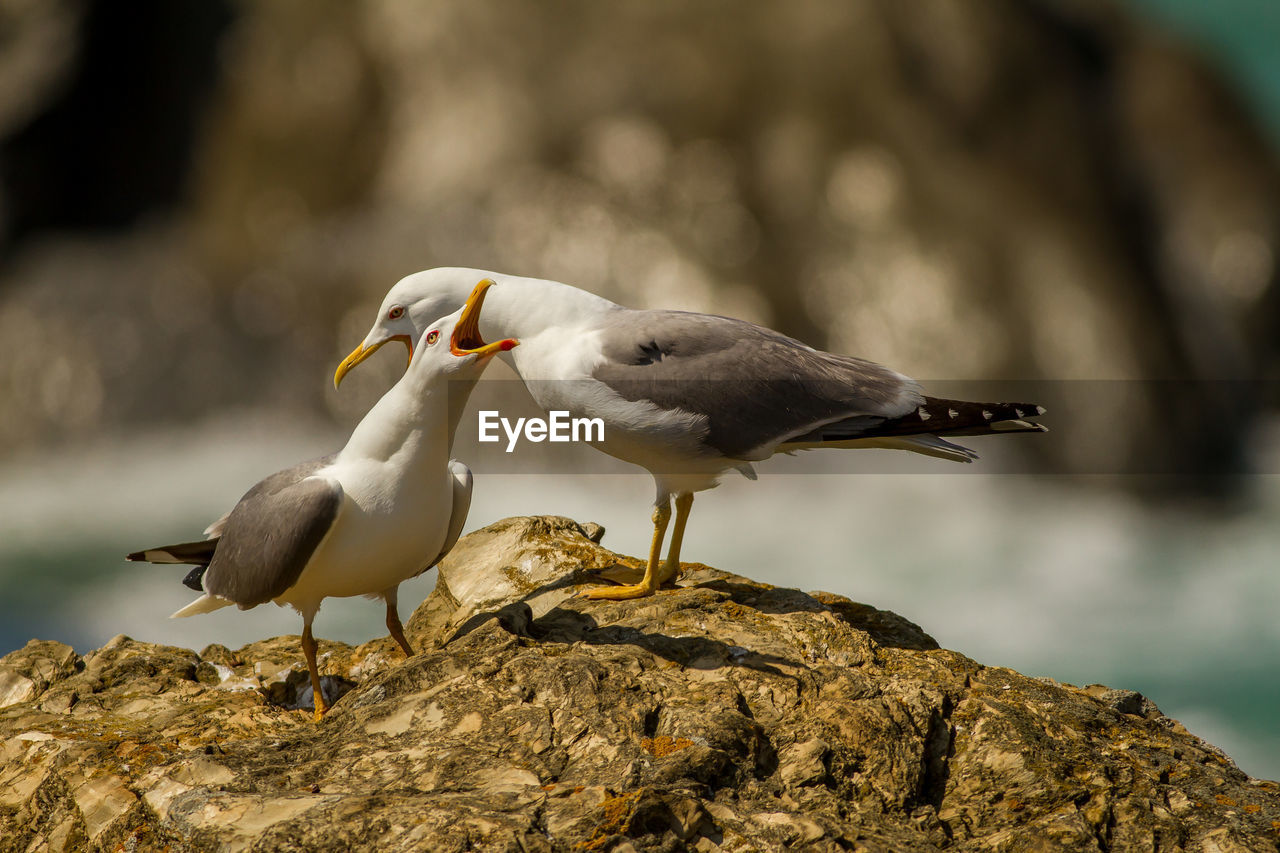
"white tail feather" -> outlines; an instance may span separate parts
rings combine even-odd
[[[211,612],[233,604],[231,600],[211,595],[206,593],[172,614],[169,618],[182,618]]]

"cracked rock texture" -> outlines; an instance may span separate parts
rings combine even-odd
[[[215,645],[199,652],[118,638],[83,657],[58,642],[36,641],[0,660],[0,850],[827,850],[1276,850],[1280,832],[1280,791],[1275,783],[1248,778],[1228,758],[1130,691],[1073,687],[986,666],[944,649],[906,619],[835,595],[776,588],[699,565],[689,565],[676,588],[633,602],[588,602],[575,595],[604,575],[623,579],[638,563],[598,546],[600,529],[558,517],[504,520],[464,538],[443,566],[439,585],[407,624],[418,654],[406,661],[385,637],[354,648],[322,641],[322,670],[339,701],[322,723],[314,724],[296,636],[261,641],[234,651]]]

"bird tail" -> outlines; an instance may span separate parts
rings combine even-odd
[[[130,561],[143,561],[155,564],[185,564],[196,566],[183,578],[183,584],[196,591],[203,592],[203,577],[212,560],[220,537],[214,537],[206,540],[154,548],[128,554],[125,558]]]
[[[142,561],[159,564],[187,564],[201,566],[207,566],[211,561],[219,539],[215,538],[148,549],[126,555],[126,561]]]
[[[925,397],[914,411],[896,418],[872,419],[864,415],[827,424],[785,443],[780,449],[789,450],[828,447],[876,447],[906,450],[955,461],[969,462],[979,457],[975,452],[941,437],[972,436],[1012,432],[1046,432],[1048,428],[1031,420],[1045,413],[1043,406],[1023,403],[980,403]]]
[[[924,397],[921,404],[911,413],[886,421],[871,429],[870,434],[879,436],[924,434],[954,436],[970,436],[1009,432],[1046,432],[1048,428],[1029,419],[1045,414],[1043,406],[1025,403],[979,403],[928,397]]]
[[[169,618],[182,618],[211,612],[233,604],[230,600],[206,593],[172,614]]]

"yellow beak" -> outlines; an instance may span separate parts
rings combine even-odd
[[[345,375],[358,364],[365,360],[385,344],[392,341],[399,341],[405,344],[408,351],[408,361],[411,362],[413,353],[413,345],[409,335],[397,335],[367,347],[362,343],[340,363],[335,372],[334,379],[335,390],[339,387],[340,383]]]
[[[508,351],[518,345],[518,341],[514,339],[505,339],[491,343],[484,343],[479,331],[479,316],[486,292],[495,282],[490,279],[482,279],[475,287],[465,302],[462,312],[451,336],[450,343],[451,352],[456,356],[474,355],[483,356],[502,351]]]
[[[475,355],[482,356],[513,349],[520,342],[510,338],[490,343],[484,343],[479,331],[479,313],[484,301],[485,292],[496,283],[490,279],[483,279],[475,287],[467,299],[450,340],[451,351],[456,356]],[[402,334],[391,337],[367,347],[363,342],[341,362],[335,372],[334,383],[336,389],[346,374],[388,342],[398,340],[405,344],[408,351],[408,362],[411,363],[413,355],[413,343],[409,335]]]

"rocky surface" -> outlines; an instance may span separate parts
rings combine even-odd
[[[407,633],[420,652],[406,662],[386,638],[355,647],[322,642],[322,670],[339,701],[321,724],[313,724],[296,637],[268,639],[234,651],[216,645],[199,652],[118,638],[83,657],[58,642],[34,641],[0,661],[0,850],[764,850],[790,848],[821,850],[1275,850],[1280,836],[1280,788],[1252,778],[1134,692],[1063,685],[981,665],[938,644],[902,617],[831,594],[775,588],[698,565],[688,565],[678,587],[632,603],[590,602],[575,597],[586,585],[633,571],[637,562],[599,547],[600,528],[551,517],[509,519],[467,536],[446,562],[436,589],[411,618]]]

